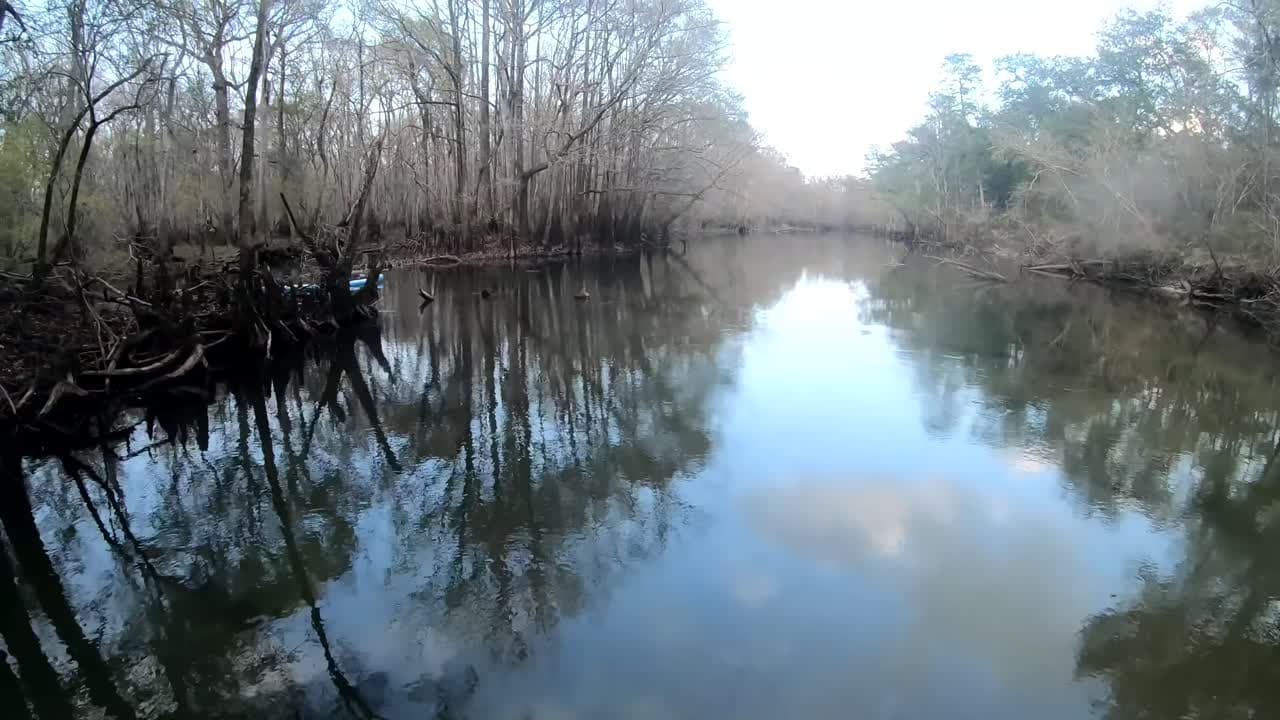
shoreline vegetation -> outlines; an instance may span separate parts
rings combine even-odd
[[[887,234],[930,259],[981,280],[996,282],[1012,282],[1010,271],[1070,282],[1086,282],[1148,296],[1159,300],[1179,302],[1210,312],[1225,314],[1261,331],[1273,347],[1280,343],[1280,267],[1259,269],[1252,258],[1236,256],[1202,258],[1198,255],[1173,252],[1142,251],[1093,257],[1052,249],[1018,248],[1016,241],[985,228],[990,238],[980,244],[945,242],[934,235],[896,231]]]
[[[929,97],[928,112],[901,140],[868,156],[868,187],[890,210],[901,233],[922,244],[945,248],[973,267],[1007,259],[1034,273],[1124,287],[1236,315],[1263,328],[1272,340],[1280,339],[1280,131],[1278,121],[1280,0],[1231,1],[1209,5],[1184,17],[1165,9],[1121,11],[1098,31],[1095,53],[1079,56],[1011,55],[983,68],[964,52],[948,55],[942,65],[942,83]]]
[[[809,181],[759,140],[736,94],[718,79],[728,44],[722,26],[703,0],[508,0],[444,0],[426,5],[387,0],[348,5],[306,0],[51,0],[0,2],[0,346],[0,422],[41,428],[98,398],[147,391],[203,370],[214,354],[269,357],[281,346],[361,322],[376,298],[376,283],[351,291],[351,270],[429,256],[440,261],[670,247],[699,228],[850,223],[870,194],[858,180]]]
[[[127,0],[61,0],[40,4],[10,0],[0,4],[0,355],[0,425],[76,435],[58,420],[101,401],[177,385],[234,352],[267,360],[281,348],[357,325],[376,311],[377,282],[352,286],[352,272],[425,261],[447,265],[563,255],[682,249],[700,229],[872,231],[985,280],[1007,280],[1001,264],[1016,263],[1021,272],[1121,286],[1243,317],[1280,339],[1280,54],[1270,50],[1280,33],[1280,0],[1220,4],[1179,20],[1163,10],[1121,13],[1100,32],[1096,55],[1082,57],[1015,56],[998,60],[991,87],[969,55],[949,55],[926,117],[900,142],[870,155],[865,178],[808,179],[758,138],[737,95],[719,81],[728,39],[704,0],[634,0],[624,8],[607,0],[443,0],[428,7],[379,0],[339,22],[332,6],[312,0],[197,0],[169,5]]]
[[[0,376],[0,416],[46,426],[81,403],[177,381],[233,347],[266,359],[281,345],[357,323],[371,312],[377,283],[350,290],[351,271],[422,256],[457,259],[670,246],[697,228],[850,223],[871,195],[859,180],[808,181],[758,138],[737,94],[719,80],[727,49],[725,31],[703,0],[509,0],[447,0],[426,4],[380,0],[348,6],[311,0],[191,0],[160,4],[141,0],[0,1],[0,342],[5,360]]]
[[[257,250],[269,260],[256,265],[248,301],[237,273],[227,270],[238,264],[237,253],[222,252],[177,263],[186,286],[178,290],[154,274],[105,278],[57,267],[38,295],[23,287],[31,278],[0,278],[4,329],[0,346],[9,361],[0,374],[0,429],[9,439],[41,433],[63,442],[86,436],[91,422],[150,395],[204,394],[206,380],[269,365],[277,354],[300,351],[310,343],[358,329],[376,315],[379,281],[352,286],[351,277],[375,278],[394,267],[454,268],[558,261],[573,257],[683,251],[679,246],[649,244],[517,247],[513,258],[509,239],[494,238],[459,256],[408,240],[361,249],[359,226],[325,229],[315,237],[299,232],[299,243],[281,237]],[[987,281],[1011,282],[1010,264],[1020,273],[1123,287],[1217,311],[1227,310],[1264,328],[1277,317],[1277,306],[1269,301],[1239,302],[1230,290],[1214,292],[1251,276],[1172,262],[1162,265],[1149,258],[1129,263],[1116,259],[1033,263],[996,245],[983,251],[929,239],[884,226],[848,228],[784,225],[770,228],[713,228],[712,233],[785,235],[835,231],[882,237],[902,244],[908,252]],[[258,361],[244,363],[246,351]],[[1262,289],[1269,280],[1255,280]]]
[[[0,371],[0,440],[45,433],[62,442],[84,437],[91,423],[149,395],[204,394],[205,380],[269,365],[278,354],[302,350],[311,342],[359,330],[376,316],[382,274],[396,267],[462,268],[565,261],[571,258],[627,255],[645,252],[684,252],[687,236],[674,245],[639,241],[620,246],[589,242],[568,246],[513,246],[508,238],[494,237],[459,255],[440,251],[427,242],[407,240],[362,248],[359,238],[369,231],[355,223],[348,228],[325,228],[313,236],[296,229],[298,242],[284,237],[255,249],[259,256],[249,283],[242,282],[237,251],[177,253],[162,276],[158,266],[138,264],[137,273],[102,277],[68,266],[53,268],[37,292],[30,289],[31,277],[7,273],[0,280],[0,350],[8,361]],[[784,225],[759,231],[778,235],[828,230],[810,226]],[[747,234],[746,227],[721,227],[706,232]],[[435,299],[424,294],[423,310]],[[246,351],[255,361],[244,362]]]

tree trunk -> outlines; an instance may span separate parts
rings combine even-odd
[[[231,244],[234,238],[233,199],[234,176],[231,149],[231,123],[229,99],[229,84],[224,73],[221,55],[221,48],[210,51],[206,59],[214,78],[213,89],[215,100],[215,119],[217,127],[218,158],[221,200],[219,226],[219,236],[223,243]]]
[[[489,66],[490,48],[490,0],[482,0],[482,43],[481,47],[480,112],[479,125],[480,161],[479,171],[480,185],[476,200],[477,207],[482,196],[486,203],[485,214],[492,213],[494,204],[493,196],[491,131],[490,108],[490,70]]]
[[[285,130],[285,100],[286,78],[286,49],[283,39],[280,44],[279,74],[280,78],[277,96],[277,114],[276,141],[277,169],[279,180],[279,189],[281,193],[287,192],[290,178],[290,166],[287,150]],[[284,222],[282,216],[278,216],[288,227],[290,240],[293,236],[292,225]]]
[[[254,246],[257,233],[252,204],[253,188],[255,124],[257,107],[257,86],[262,70],[264,45],[270,0],[259,0],[256,29],[253,50],[246,86],[243,126],[239,197],[239,265],[241,273],[241,282],[247,282],[249,275],[256,267],[256,250]]]
[[[511,118],[513,134],[514,156],[514,173],[518,184],[518,197],[515,205],[516,221],[516,232],[519,243],[527,243],[530,237],[529,216],[529,185],[531,178],[525,171],[524,146],[524,103],[523,92],[525,68],[524,5],[523,0],[514,0],[512,10],[512,43]],[[515,241],[512,245],[512,256],[515,256]]]
[[[59,261],[63,253],[69,250],[71,259],[74,265],[83,257],[76,235],[76,229],[78,217],[78,200],[83,177],[83,173],[91,148],[93,140],[100,124],[95,118],[91,122],[84,139],[73,176],[68,202],[65,231],[65,235],[55,250],[53,258],[55,263]]]
[[[454,154],[455,176],[455,221],[459,234],[459,250],[469,249],[469,219],[465,202],[466,180],[465,91],[464,85],[465,77],[461,43],[461,29],[459,24],[457,0],[451,0],[449,7],[452,42],[452,62],[453,68],[450,73],[454,89],[454,130],[456,145]]]
[[[417,77],[418,67],[411,62],[410,67],[410,84],[418,105],[420,121],[420,159],[422,176],[421,187],[422,211],[418,219],[426,232],[430,232],[432,227],[430,190],[431,148],[429,96],[422,89]]]

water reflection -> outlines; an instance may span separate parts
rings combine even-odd
[[[906,718],[932,715],[957,684],[998,689],[1005,703],[1041,707],[1040,713],[1061,717],[1078,690],[1062,680],[1071,676],[1079,621],[1106,591],[1088,548],[1072,543],[1082,532],[1079,519],[1033,506],[1015,514],[1000,489],[977,489],[942,477],[913,481],[900,478],[845,478],[838,482],[809,482],[766,490],[745,499],[744,510],[753,529],[797,555],[814,559],[887,596],[895,609],[878,620],[893,628],[892,639],[879,654],[879,665],[873,670],[887,685],[911,689],[897,699],[898,713]],[[1002,709],[962,697],[954,710],[965,716]]]
[[[0,713],[5,717],[514,717],[980,717],[1258,717],[1276,709],[1277,588],[1269,548],[1275,546],[1279,399],[1269,357],[1257,345],[1197,314],[1043,281],[984,287],[923,262],[892,270],[896,247],[845,238],[729,239],[696,245],[687,258],[661,255],[496,270],[402,271],[389,279],[381,324],[220,388],[194,388],[139,413],[125,440],[38,461],[5,457],[0,562]],[[431,289],[438,301],[419,311],[417,288]]]
[[[1102,290],[1030,283],[979,292],[935,283],[923,274],[900,273],[883,277],[865,316],[899,330],[899,342],[913,350],[919,384],[941,433],[959,433],[992,446],[1029,448],[1059,467],[1063,480],[1088,510],[1115,519],[1137,509],[1158,527],[1173,526],[1177,551],[1170,562],[1142,561],[1134,567],[1137,589],[1090,616],[1080,629],[1076,676],[1106,681],[1108,693],[1099,710],[1107,717],[1267,717],[1280,712],[1280,684],[1275,662],[1280,644],[1280,589],[1274,569],[1280,481],[1277,384],[1271,356],[1211,318],[1183,309],[1159,308]]]

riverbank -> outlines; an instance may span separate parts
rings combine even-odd
[[[367,321],[376,314],[377,286],[374,282],[351,288],[356,310],[341,317],[324,270],[300,243],[275,243],[261,247],[249,302],[243,297],[233,247],[204,252],[180,249],[164,271],[168,281],[160,281],[156,266],[137,267],[131,278],[124,267],[102,277],[60,267],[38,291],[29,288],[29,277],[11,274],[0,278],[0,386],[0,433],[9,438],[26,430],[76,436],[90,418],[153,393],[201,392],[207,380],[233,368],[269,363],[275,355]],[[568,257],[632,253],[644,248],[584,243],[580,250],[563,246],[517,247],[514,259],[509,246],[493,241],[472,252],[454,254],[404,242],[364,250],[348,275],[366,277],[392,267],[428,266],[440,269],[553,261]]]
[[[149,396],[207,392],[210,381],[231,371],[267,365],[274,357],[363,322],[376,314],[377,286],[370,283],[357,292],[363,311],[338,320],[319,265],[297,242],[263,247],[249,323],[237,314],[238,279],[231,247],[194,258],[187,253],[169,269],[173,284],[168,294],[157,291],[153,266],[131,278],[120,271],[108,277],[75,275],[63,267],[38,294],[28,290],[20,277],[0,277],[0,352],[7,360],[0,368],[0,432],[13,437],[14,430],[75,436],[91,418],[144,400]],[[1280,293],[1274,276],[1253,272],[1237,258],[1214,258],[1215,263],[1153,254],[1107,259],[1080,257],[1019,246],[993,234],[984,248],[895,237],[922,255],[944,255],[947,262],[986,280],[1006,281],[1020,273],[1117,287],[1236,316],[1266,330],[1272,338],[1280,337]],[[508,245],[494,241],[471,253],[455,254],[404,241],[364,250],[352,270],[360,276],[375,268],[425,266],[439,269],[537,264],[576,256],[623,255],[661,247],[582,245],[581,253],[564,246],[518,248],[514,259]],[[774,234],[772,229],[756,229],[753,234]]]
[[[1082,281],[1191,305],[1210,312],[1223,313],[1262,330],[1273,344],[1280,343],[1280,267],[1270,267],[1251,254],[1215,252],[1210,247],[1178,249],[1152,248],[1121,252],[1099,248],[1083,242],[1048,241],[1044,235],[1024,226],[1012,227],[1007,222],[970,222],[950,230],[945,241],[918,233],[888,235],[923,254],[943,255],[977,277],[995,281],[1009,280],[1009,273],[1025,273],[1073,282]]]

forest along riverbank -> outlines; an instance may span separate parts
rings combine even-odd
[[[1257,0],[1253,2],[1203,3],[1182,13],[1166,8],[1121,12],[1098,29],[1094,51],[1073,56],[1020,53],[984,65],[960,47],[942,63],[941,83],[931,95],[927,113],[896,143],[869,158],[868,183],[915,235],[975,253],[1010,255],[1035,272],[1126,286],[1228,311],[1266,327],[1274,337],[1280,330],[1280,139],[1275,88],[1280,78],[1280,53],[1273,52],[1280,27],[1280,1]]]
[[[0,349],[0,423],[48,427],[108,397],[151,391],[206,370],[216,354],[267,359],[282,347],[361,322],[376,301],[376,282],[351,291],[352,270],[436,256],[461,263],[518,254],[587,253],[672,244],[672,238],[706,227],[845,226],[874,221],[875,203],[858,179],[808,180],[758,139],[739,98],[720,81],[728,40],[704,0],[642,0],[624,13],[583,0],[555,4],[453,0],[427,8],[379,4],[353,33],[348,23],[316,8],[254,0],[189,8],[142,3],[0,4],[0,106]],[[177,262],[191,246],[235,248],[222,262]],[[129,44],[93,42],[122,32],[137,41]],[[275,247],[266,240],[288,235],[292,240]]]
[[[735,93],[726,92],[718,74],[728,42],[704,1],[642,2],[625,15],[579,1],[551,5],[453,0],[431,9],[379,5],[354,36],[345,22],[308,8],[242,0],[198,9],[88,3],[59,8],[6,4],[0,69],[6,108],[0,126],[0,303],[0,342],[6,361],[0,376],[0,423],[53,428],[106,398],[151,391],[207,370],[214,354],[267,359],[282,347],[361,322],[375,310],[377,282],[350,289],[354,269],[373,277],[390,262],[498,260],[504,255],[605,252],[671,244],[673,237],[704,227],[759,227],[776,224],[849,227],[868,195],[858,181],[809,182],[758,140]],[[177,262],[189,247],[234,247],[235,255],[220,261]],[[128,31],[136,47],[91,41]]]
[[[1280,343],[1280,269],[1261,268],[1249,259],[1213,257],[1206,261],[1197,256],[1171,252],[1148,252],[1106,257],[1083,257],[1055,248],[1015,249],[1001,244],[999,235],[992,234],[982,243],[947,242],[928,235],[894,235],[907,246],[909,252],[923,254],[930,259],[985,281],[1010,282],[1012,273],[1026,273],[1070,282],[1084,281],[1194,306],[1208,312],[1226,314],[1264,331],[1273,344]]]
[[[230,246],[177,248],[163,260],[140,253],[129,267],[94,275],[76,264],[54,267],[36,284],[34,274],[0,273],[0,352],[8,360],[0,370],[0,433],[20,429],[77,436],[75,424],[95,415],[83,413],[150,392],[171,392],[176,384],[195,391],[190,382],[209,371],[234,365],[241,370],[271,361],[273,354],[372,318],[377,300],[382,270],[395,267],[517,266],[577,257],[672,251],[673,237],[663,228],[608,240],[583,238],[569,245],[521,243],[510,233],[495,233],[458,251],[459,244],[435,236],[384,240],[380,223],[370,214],[365,221],[304,231],[294,223],[291,234],[248,250],[254,256],[246,271],[242,251]],[[828,231],[810,224],[789,223],[753,231],[779,236]],[[713,228],[707,234],[745,235],[754,230],[744,226]],[[676,232],[678,252],[688,251],[689,230]],[[429,292],[424,291],[423,303],[433,302]]]
[[[299,232],[299,241],[283,241],[260,249],[247,291],[240,281],[237,253],[229,250],[210,258],[190,258],[181,271],[140,260],[135,278],[114,277],[110,280],[63,268],[56,269],[38,292],[8,279],[7,300],[0,309],[0,350],[8,359],[0,378],[0,429],[6,439],[38,437],[57,443],[111,432],[117,411],[129,405],[178,396],[209,397],[213,381],[225,375],[258,372],[280,356],[364,324],[376,316],[383,269],[394,267],[462,268],[480,266],[515,269],[508,244],[493,241],[486,249],[461,254],[433,253],[428,245],[403,242],[362,249],[358,239],[373,234],[355,223],[346,229],[328,228],[316,237]],[[963,251],[938,258],[938,247],[906,238],[907,251],[987,281],[1006,282],[1012,280],[1008,259],[991,256],[994,265]],[[1086,263],[1020,268],[1035,275],[1060,275],[1105,280],[1104,268]],[[518,265],[559,263],[574,252],[574,248],[522,247],[517,249]],[[617,257],[648,250],[671,254],[670,248],[643,245],[613,246],[589,243],[580,248],[586,256],[608,254]],[[798,246],[819,241],[816,237],[756,234],[752,241]],[[434,284],[416,289],[424,311],[436,300]],[[874,236],[845,236],[845,243],[875,245]],[[718,240],[706,236],[694,242],[740,243],[743,239],[729,235]]]
[[[461,268],[479,266],[510,267],[583,256],[672,250],[647,244],[607,245],[591,241],[574,247],[518,246],[513,260],[510,239],[497,239],[467,253],[436,252],[430,243],[408,241],[363,248],[359,239],[377,235],[378,228],[353,223],[346,228],[324,228],[314,237],[298,230],[298,240],[283,239],[258,249],[248,290],[241,286],[237,253],[233,248],[180,258],[165,266],[138,258],[133,278],[117,275],[109,279],[56,267],[38,291],[32,291],[29,278],[0,277],[0,351],[8,360],[0,372],[0,433],[9,438],[35,436],[74,438],[109,431],[110,423],[97,421],[150,394],[208,394],[209,381],[229,372],[251,371],[270,363],[274,357],[367,321],[376,314],[382,271],[392,267]],[[1126,287],[1216,311],[1226,311],[1274,333],[1279,310],[1266,279],[1254,278],[1254,300],[1214,289],[1239,278],[1227,268],[1210,275],[1186,263],[1158,262],[1152,257],[1128,261],[1072,260],[1033,263],[996,245],[984,251],[888,232],[889,239],[901,241],[909,252],[989,282],[1008,282],[1018,273]],[[795,228],[775,234],[768,242],[805,243],[809,237],[786,238]],[[432,288],[419,288],[424,308],[435,300]],[[851,242],[873,242],[871,234]]]
[[[288,210],[300,255],[293,282],[283,282],[255,245],[238,249],[234,266],[209,267],[197,264],[175,278],[169,254],[135,258],[133,286],[125,290],[74,261],[62,268],[36,261],[27,277],[9,273],[1,338],[14,391],[0,383],[6,415],[0,422],[20,430],[58,433],[72,438],[83,436],[89,414],[76,412],[84,407],[110,403],[117,398],[152,390],[209,367],[209,352],[223,345],[223,352],[248,351],[267,361],[278,346],[297,344],[318,333],[358,323],[372,315],[382,263],[377,246],[369,266],[370,281],[353,283],[352,272],[367,240],[377,240],[377,221],[367,213],[367,204],[381,156],[382,140],[378,138],[369,152],[359,193],[347,217],[336,227],[299,228]]]
[[[384,270],[396,267],[462,268],[480,266],[513,267],[583,256],[631,254],[654,248],[646,245],[516,246],[498,239],[463,253],[435,252],[427,244],[404,242],[376,248],[359,248],[360,227],[351,227],[344,240],[336,228],[324,230],[325,241],[303,235],[301,242],[281,241],[263,247],[257,256],[247,301],[239,279],[237,252],[229,248],[168,263],[167,269],[139,258],[133,278],[118,273],[108,278],[57,267],[35,291],[28,277],[0,277],[0,353],[7,359],[0,371],[0,434],[44,432],[71,437],[80,434],[83,424],[103,411],[147,393],[203,392],[204,380],[223,371],[244,371],[270,362],[275,355],[363,323],[375,316]],[[422,289],[423,307],[435,301],[428,289]]]

